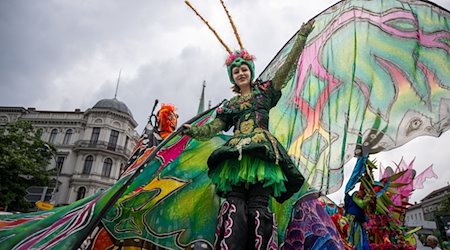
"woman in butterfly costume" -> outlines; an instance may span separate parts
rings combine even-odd
[[[281,90],[285,85],[289,75],[296,64],[303,48],[307,37],[313,27],[313,21],[302,26],[293,48],[294,53],[290,53],[283,66],[275,75],[272,80],[265,82],[253,81],[255,74],[254,57],[245,50],[238,39],[242,49],[232,52],[226,47],[229,54],[226,63],[229,78],[236,96],[225,102],[216,111],[216,118],[208,124],[196,127],[185,124],[184,134],[188,135],[197,140],[208,140],[221,131],[226,131],[234,126],[233,136],[222,146],[214,151],[208,159],[209,175],[216,188],[216,193],[225,199],[220,208],[218,217],[214,247],[218,249],[277,249],[276,224],[274,214],[269,211],[269,199],[272,195],[278,202],[282,203],[300,189],[304,182],[304,178],[294,165],[286,151],[268,129],[270,109],[276,105],[281,96]]]

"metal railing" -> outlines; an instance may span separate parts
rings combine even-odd
[[[87,149],[101,149],[119,153],[124,154],[128,156],[131,152],[132,151],[128,150],[122,146],[118,145],[113,145],[106,141],[96,141],[84,140],[80,140],[75,143],[75,147],[77,147]]]

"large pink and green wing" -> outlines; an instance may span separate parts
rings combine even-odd
[[[219,205],[219,199],[215,192],[207,173],[207,160],[212,151],[224,143],[226,136],[218,136],[209,141],[201,142],[191,139],[186,136],[176,136],[168,143],[169,145],[158,152],[156,158],[147,165],[140,174],[102,219],[102,223],[109,233],[119,240],[134,239],[143,239],[148,242],[171,249],[185,249],[196,242],[212,246],[216,225],[216,221]]]
[[[134,242],[139,241],[172,249],[183,249],[197,242],[211,246],[214,239],[216,219],[219,202],[207,173],[207,159],[211,152],[225,142],[227,136],[218,136],[207,142],[198,142],[178,132],[172,135],[149,154],[142,153],[142,159],[137,159],[138,164],[125,173],[114,186],[102,192],[64,207],[45,212],[0,218],[0,249],[74,249],[80,246],[84,249],[105,249],[114,245],[120,245],[127,241]],[[201,124],[209,119],[214,111],[210,111],[192,120],[193,124]]]
[[[354,0],[339,2],[315,17],[315,27],[308,39],[294,74],[283,91],[283,96],[276,108],[271,111],[270,128],[287,149],[313,188],[329,193],[339,190],[343,180],[343,165],[355,155],[360,156],[396,148],[421,135],[439,136],[450,128],[450,12],[428,1],[372,1]],[[264,71],[260,78],[264,80],[271,79],[289,53],[293,41],[289,41],[286,45]]]

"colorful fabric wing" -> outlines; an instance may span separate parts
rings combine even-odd
[[[214,240],[215,225],[219,204],[219,199],[214,193],[214,189],[207,173],[206,161],[211,152],[223,143],[225,138],[219,136],[208,142],[199,142],[184,136],[176,136],[163,148],[157,153],[156,158],[145,167],[142,172],[128,188],[111,209],[109,209],[102,221],[103,226],[116,240],[139,239],[144,239],[149,242],[172,249],[183,249],[196,242],[201,242],[210,246]]]
[[[104,193],[100,193],[75,202],[70,205],[52,210],[47,211],[48,215],[40,219],[38,214],[31,215],[32,220],[27,222],[18,224],[12,227],[4,227],[0,229],[0,249],[68,249],[73,248],[82,236],[82,232],[86,230],[86,226],[90,223],[105,205],[105,204],[124,182],[120,182]],[[2,217],[2,223],[13,220],[13,218]]]
[[[270,129],[289,151],[313,188],[329,193],[336,191],[342,185],[343,164],[355,155],[360,156],[391,149],[403,145],[415,137],[425,135],[438,136],[450,128],[450,12],[427,1],[368,1],[354,0],[340,2],[315,17],[315,28],[310,35],[294,75],[290,80],[277,107],[271,111]],[[292,38],[268,66],[261,76],[262,80],[271,79],[288,54],[292,43]]]
[[[219,136],[208,142],[198,142],[177,133],[170,137],[149,154],[142,152],[141,157],[136,159],[132,168],[128,168],[117,183],[107,190],[69,205],[42,213],[0,218],[0,249],[73,249],[81,245],[83,249],[102,249],[106,246],[113,246],[117,242],[123,246],[126,240],[144,239],[144,243],[152,243],[172,249],[182,249],[196,242],[211,245],[214,239],[215,225],[219,202],[207,174],[206,160],[211,152],[225,141],[226,136]],[[193,119],[193,124],[204,123],[211,117],[212,111]]]

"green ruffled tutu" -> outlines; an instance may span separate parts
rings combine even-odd
[[[225,194],[232,190],[232,186],[246,185],[250,184],[263,183],[263,187],[270,187],[272,190],[272,196],[277,197],[287,190],[283,182],[287,179],[286,178],[279,165],[259,159],[259,158],[249,156],[244,154],[241,160],[235,159],[224,160],[221,164],[214,169],[210,170],[209,176],[219,192]]]

